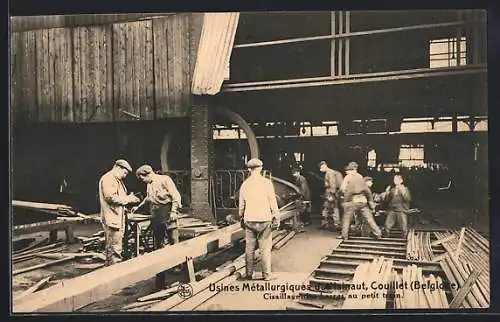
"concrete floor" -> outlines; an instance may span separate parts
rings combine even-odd
[[[324,230],[317,230],[318,223],[316,222],[305,228],[306,232],[299,233],[279,250],[273,251],[272,264],[272,270],[277,278],[270,283],[282,287],[287,285],[285,284],[301,285],[318,265],[322,257],[333,250],[340,243],[340,239],[334,237],[338,234],[333,232]],[[290,299],[279,299],[270,298],[273,296],[278,297],[281,291],[250,291],[246,290],[242,291],[246,282],[238,281],[232,285],[238,286],[240,291],[233,291],[221,292],[216,295],[195,309],[197,311],[224,310],[284,310]],[[287,296],[297,296],[298,292],[286,291]],[[255,281],[256,284],[264,285],[264,281]],[[257,265],[257,271],[260,271],[260,265]],[[254,284],[253,280],[250,285]]]

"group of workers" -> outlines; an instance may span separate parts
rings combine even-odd
[[[149,205],[150,220],[154,246],[155,250],[164,247],[165,236],[170,244],[175,244],[179,242],[179,238],[177,222],[178,216],[177,210],[181,207],[181,196],[172,179],[167,175],[156,174],[150,165],[143,165],[136,170],[136,177],[147,185],[147,196],[141,201],[136,195],[127,192],[124,181],[128,174],[132,172],[132,167],[125,159],[116,160],[113,167],[99,179],[99,195],[102,223],[105,234],[105,241],[106,267],[122,260],[123,242],[127,213],[133,213],[145,205]],[[165,281],[165,271],[156,275],[156,287],[159,289],[163,288]]]
[[[136,177],[147,185],[147,195],[142,201],[132,193],[128,193],[123,181],[133,169],[126,160],[119,159],[115,162],[113,168],[102,176],[99,182],[99,194],[102,224],[105,232],[105,240],[106,265],[110,265],[122,260],[123,239],[125,228],[125,218],[127,213],[133,213],[144,205],[149,204],[150,221],[155,250],[164,247],[166,237],[171,245],[179,242],[177,222],[178,216],[177,211],[181,206],[181,195],[170,176],[155,173],[151,166],[145,164],[136,170]],[[329,168],[327,162],[323,161],[319,165],[320,171],[325,174],[324,181],[325,189],[321,228],[328,228],[330,224],[341,231],[340,238],[348,239],[352,221],[358,227],[363,223],[367,225],[375,238],[381,238],[382,232],[374,220],[375,202],[387,202],[387,215],[385,223],[385,234],[389,235],[391,229],[397,221],[405,237],[407,232],[407,213],[411,199],[409,191],[400,175],[394,175],[394,186],[390,186],[381,194],[371,193],[372,178],[363,177],[357,171],[358,165],[354,162],[350,162],[345,169],[345,177],[338,171]],[[240,187],[238,219],[245,232],[245,247],[246,271],[242,279],[253,279],[254,273],[256,247],[260,249],[262,268],[262,279],[271,281],[271,264],[272,230],[280,227],[280,216],[274,187],[271,181],[262,175],[263,163],[260,159],[252,159],[246,163],[250,174]],[[307,205],[301,215],[301,222],[306,225],[310,223],[311,203],[311,193],[306,179],[300,173],[300,168],[295,168],[291,171]],[[165,271],[156,275],[156,286],[159,290],[165,286]]]
[[[394,186],[388,186],[383,193],[372,193],[371,188],[374,180],[370,177],[364,177],[358,173],[358,163],[350,162],[345,168],[345,178],[340,171],[329,168],[326,161],[320,161],[319,166],[320,171],[324,173],[324,185],[325,189],[322,216],[321,228],[329,228],[333,223],[333,229],[342,231],[338,238],[348,239],[350,228],[353,222],[356,229],[367,226],[375,238],[380,238],[384,234],[387,238],[397,222],[405,238],[408,230],[407,213],[410,209],[411,197],[409,189],[404,184],[402,176],[397,174],[393,177]],[[306,178],[300,174],[300,169],[296,167],[291,170],[296,180],[296,184],[301,191],[304,199],[309,205],[301,216],[303,225],[308,225],[310,220],[310,208],[311,194]],[[383,203],[388,208],[384,226],[384,232],[379,228],[374,218],[376,205]]]

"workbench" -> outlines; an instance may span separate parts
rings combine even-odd
[[[154,250],[153,246],[150,242],[152,239],[152,233],[150,225],[150,218],[148,215],[138,214],[128,214],[126,220],[126,225],[125,225],[123,257],[126,259],[139,256],[142,245],[144,249],[144,252],[148,252]]]

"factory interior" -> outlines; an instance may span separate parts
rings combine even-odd
[[[134,312],[253,310],[434,309],[465,308],[485,309],[490,305],[489,246],[488,128],[486,12],[482,10],[416,10],[408,11],[348,11],[137,14],[11,17],[12,208],[11,217],[12,302],[14,313],[51,312]],[[134,171],[123,180],[128,191],[144,196],[147,188],[134,174],[143,163],[172,178],[182,197],[179,224],[180,243],[152,250],[147,209],[127,218],[123,262],[108,267],[103,264],[105,238],[100,218],[98,180],[119,159],[127,159]],[[382,193],[399,173],[412,195],[407,237],[396,229],[392,236],[376,240],[360,233],[342,241],[336,229],[319,229],[324,199],[324,175],[318,168],[321,161],[344,175],[347,163],[356,161],[360,175],[373,178],[372,192]],[[263,161],[264,176],[273,181],[282,224],[273,234],[272,269],[279,285],[302,285],[294,290],[245,291],[245,286],[236,277],[244,268],[244,231],[238,224],[227,222],[228,215],[237,215],[239,187],[248,175],[246,164],[253,157]],[[378,297],[355,289],[331,290],[327,285],[381,280],[402,282],[412,279],[451,286],[436,291],[397,289]],[[297,188],[291,169],[298,167],[311,188],[311,223],[300,226],[304,197]],[[153,287],[155,274],[166,270],[168,287],[155,293]],[[384,209],[374,214],[378,226],[384,227]],[[190,286],[190,297],[180,296],[184,284]],[[215,290],[210,285],[232,285],[231,290]]]

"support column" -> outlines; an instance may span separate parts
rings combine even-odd
[[[191,157],[191,207],[193,211],[193,216],[202,220],[214,223],[216,222],[212,209],[210,188],[210,184],[213,172],[213,149],[212,118],[208,104],[209,102],[208,97],[204,96],[193,96],[191,107],[190,121]]]

